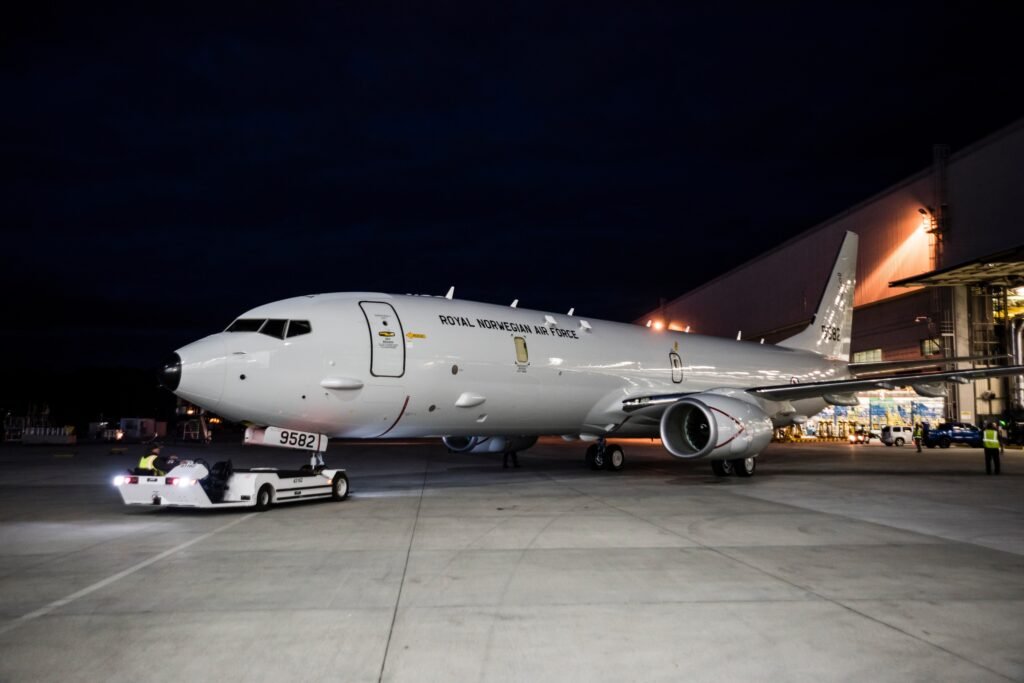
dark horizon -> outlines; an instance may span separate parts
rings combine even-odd
[[[460,298],[582,313],[626,322],[687,291],[930,165],[935,142],[961,149],[1024,116],[1015,11],[994,1],[958,8],[931,5],[846,9],[813,5],[785,12],[761,6],[699,8],[603,5],[490,8],[451,2],[413,13],[400,6],[351,7],[318,3],[288,14],[250,6],[25,8],[9,25],[3,60],[6,236],[0,271],[10,310],[3,327],[0,408],[56,396],[67,410],[100,413],[99,406],[148,404],[141,377],[177,347],[222,328],[249,307],[299,294],[351,290],[442,294],[453,284]],[[94,386],[103,376],[122,377],[110,386]]]

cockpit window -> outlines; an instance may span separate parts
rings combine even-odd
[[[287,334],[288,338],[310,333],[312,330],[309,321],[301,320],[291,320],[288,327]]]
[[[285,335],[285,326],[288,321],[284,319],[269,319],[260,330],[260,333],[280,339],[284,339]]]
[[[240,319],[235,320],[227,329],[226,332],[257,332],[261,328],[265,321],[265,319]]]

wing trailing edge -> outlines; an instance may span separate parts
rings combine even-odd
[[[972,380],[992,377],[1024,375],[1024,365],[958,370],[936,373],[919,373],[878,377],[834,380],[797,384],[789,384],[749,388],[745,391],[755,396],[776,401],[795,400],[877,390],[890,390],[902,387],[920,387],[925,392],[934,392],[937,384],[948,382],[966,383]]]

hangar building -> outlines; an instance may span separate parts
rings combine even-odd
[[[744,339],[774,343],[794,334],[809,323],[845,231],[860,234],[852,346],[853,362],[934,359],[938,368],[953,369],[947,358],[1015,354],[1017,363],[1022,361],[1021,336],[1024,331],[1024,119],[952,155],[945,146],[935,145],[933,165],[766,252],[755,259],[655,309],[637,321],[659,327],[734,338],[740,330]],[[808,422],[807,431],[824,436],[844,436],[854,425],[867,426],[948,420],[974,423],[1024,410],[1024,387],[1018,379],[986,379],[964,385],[949,385],[947,398],[929,399],[907,391],[884,391],[865,396],[856,408],[831,407]],[[756,305],[722,306],[722,301],[750,301],[756,292]]]

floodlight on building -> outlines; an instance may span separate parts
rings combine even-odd
[[[660,331],[664,329],[665,325],[663,321],[657,320],[659,321],[655,321],[653,325],[654,329]]]
[[[930,207],[918,207],[918,213],[922,216],[920,225],[918,229],[923,232],[933,234],[938,233],[939,229],[938,221],[933,209]]]

